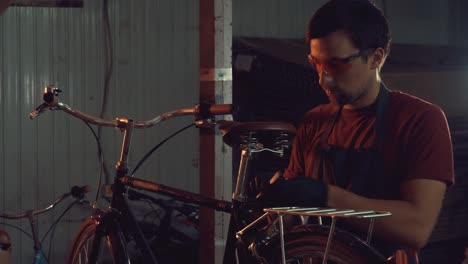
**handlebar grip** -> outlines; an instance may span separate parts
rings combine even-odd
[[[212,115],[223,115],[232,114],[234,110],[234,108],[233,104],[213,104],[215,105],[211,105],[209,109],[209,113]]]
[[[195,107],[195,112],[201,119],[205,119],[210,117],[214,115],[221,115],[234,114],[232,113],[236,110],[235,109],[234,105],[230,104],[213,104],[206,102],[202,102],[204,103],[201,103]]]
[[[30,111],[29,117],[31,120],[37,117],[43,112],[47,110],[49,106],[47,103],[43,103],[36,108],[36,109],[31,112]]]
[[[77,186],[73,186],[71,189],[70,193],[74,198],[79,199],[83,199],[85,193],[89,193],[91,191],[91,187],[89,185],[85,185],[81,187]]]

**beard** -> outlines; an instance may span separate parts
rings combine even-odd
[[[331,104],[332,104],[340,106],[344,106],[344,105],[352,103],[354,101],[354,97],[352,95],[346,94],[336,89],[323,88]]]

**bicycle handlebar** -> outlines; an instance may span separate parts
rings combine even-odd
[[[58,101],[58,96],[61,91],[52,85],[44,87],[44,93],[43,95],[44,103],[39,106],[29,114],[29,118],[33,119],[39,116],[43,112],[50,110],[61,110],[86,122],[100,126],[104,126],[122,128],[122,119],[118,118],[114,120],[107,120],[84,113]],[[195,115],[202,119],[206,119],[214,115],[223,115],[232,114],[234,110],[232,104],[219,104],[201,103],[192,108],[184,108],[161,114],[149,120],[143,121],[133,121],[133,128],[149,128],[163,121],[174,117],[188,115]]]
[[[90,191],[90,186],[86,185],[81,187],[77,186],[73,186],[70,192],[63,194],[52,203],[46,207],[40,209],[32,210],[28,210],[22,213],[14,214],[12,214],[0,213],[0,218],[13,219],[25,218],[31,216],[44,213],[50,210],[65,199],[66,198],[70,196],[74,197],[75,199],[79,200],[83,199],[85,193],[91,192]]]

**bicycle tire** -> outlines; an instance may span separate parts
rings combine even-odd
[[[105,264],[110,263],[114,264],[129,263],[127,252],[125,245],[125,240],[123,235],[118,228],[103,228],[99,233],[98,228],[98,224],[94,219],[89,218],[80,225],[67,258],[67,264],[79,264],[83,263],[90,264]],[[99,245],[94,249],[98,249],[99,253],[95,262],[90,262],[89,258],[92,252],[96,234],[98,237]]]
[[[329,228],[320,226],[310,225],[302,228],[298,231],[294,231],[285,234],[285,243],[286,263],[322,263],[324,253],[328,239],[328,234]],[[342,230],[335,230],[327,260],[327,264],[371,264],[386,263],[384,256],[366,243],[352,234]],[[281,263],[281,257],[280,238],[276,235],[263,245],[257,246],[256,250],[258,259],[260,263],[271,264]]]

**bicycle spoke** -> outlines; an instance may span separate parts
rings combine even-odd
[[[289,264],[306,264],[323,263],[317,259],[318,261],[316,262],[312,256],[307,256],[307,255],[305,256],[292,259],[290,259],[286,262]]]
[[[86,240],[84,247],[83,245],[84,255],[85,259],[86,257],[85,263],[89,262],[88,261],[87,258],[88,254],[88,250],[89,240]],[[79,263],[81,264],[82,262],[81,257],[82,259],[82,255],[80,252],[79,259]]]

